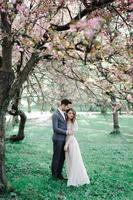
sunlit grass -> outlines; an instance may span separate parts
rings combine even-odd
[[[82,116],[78,113],[78,119],[79,129],[76,136],[80,146],[84,162],[91,180],[91,184],[77,188],[71,187],[67,187],[65,182],[56,181],[51,178],[51,173],[50,169],[52,153],[52,140],[51,142],[52,133],[50,120],[43,122],[37,119],[27,121],[25,132],[26,137],[25,137],[24,141],[14,144],[8,142],[6,146],[6,161],[8,178],[15,189],[14,193],[8,194],[3,199],[32,200],[133,200],[133,172],[132,168],[133,164],[133,155],[132,151],[133,141],[133,132],[132,125],[133,117],[120,116],[121,131],[121,135],[113,135],[109,134],[112,130],[112,120],[110,115],[105,116],[95,115]],[[18,130],[15,129],[10,132],[14,133]],[[66,175],[65,168],[64,169],[64,175]]]

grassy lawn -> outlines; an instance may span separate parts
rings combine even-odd
[[[61,181],[56,181],[51,178],[51,173],[50,169],[52,153],[52,143],[51,141],[52,133],[50,120],[46,121],[36,119],[27,121],[25,132],[26,136],[24,141],[14,144],[7,142],[6,149],[6,157],[7,173],[9,181],[10,181],[15,189],[13,193],[0,197],[1,200],[7,199],[26,200],[133,200],[133,127],[132,129],[133,116],[124,116],[123,114],[120,118],[121,130],[121,135],[113,135],[109,134],[112,130],[112,121],[111,116],[91,115],[88,114],[87,116],[78,114],[78,121],[79,129],[76,136],[80,146],[84,162],[91,180],[91,184],[82,186],[78,188],[72,187],[66,187],[66,183]],[[16,134],[17,128],[13,128],[12,134]],[[64,175],[66,175],[65,168],[64,169]]]

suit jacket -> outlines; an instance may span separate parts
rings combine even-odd
[[[65,120],[59,110],[58,110],[54,112],[52,116],[52,121],[53,131],[53,135],[52,139],[55,140],[65,141],[66,138],[67,124],[66,120]]]

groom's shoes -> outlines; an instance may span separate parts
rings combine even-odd
[[[67,181],[67,178],[65,178],[61,175],[56,176],[52,175],[53,178],[56,179]]]
[[[65,178],[61,175],[60,174],[57,178],[61,180],[67,181],[67,178]]]

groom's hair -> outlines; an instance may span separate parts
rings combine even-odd
[[[63,99],[62,101],[61,99],[61,105],[65,105],[72,104],[72,102],[71,101],[67,99]]]

